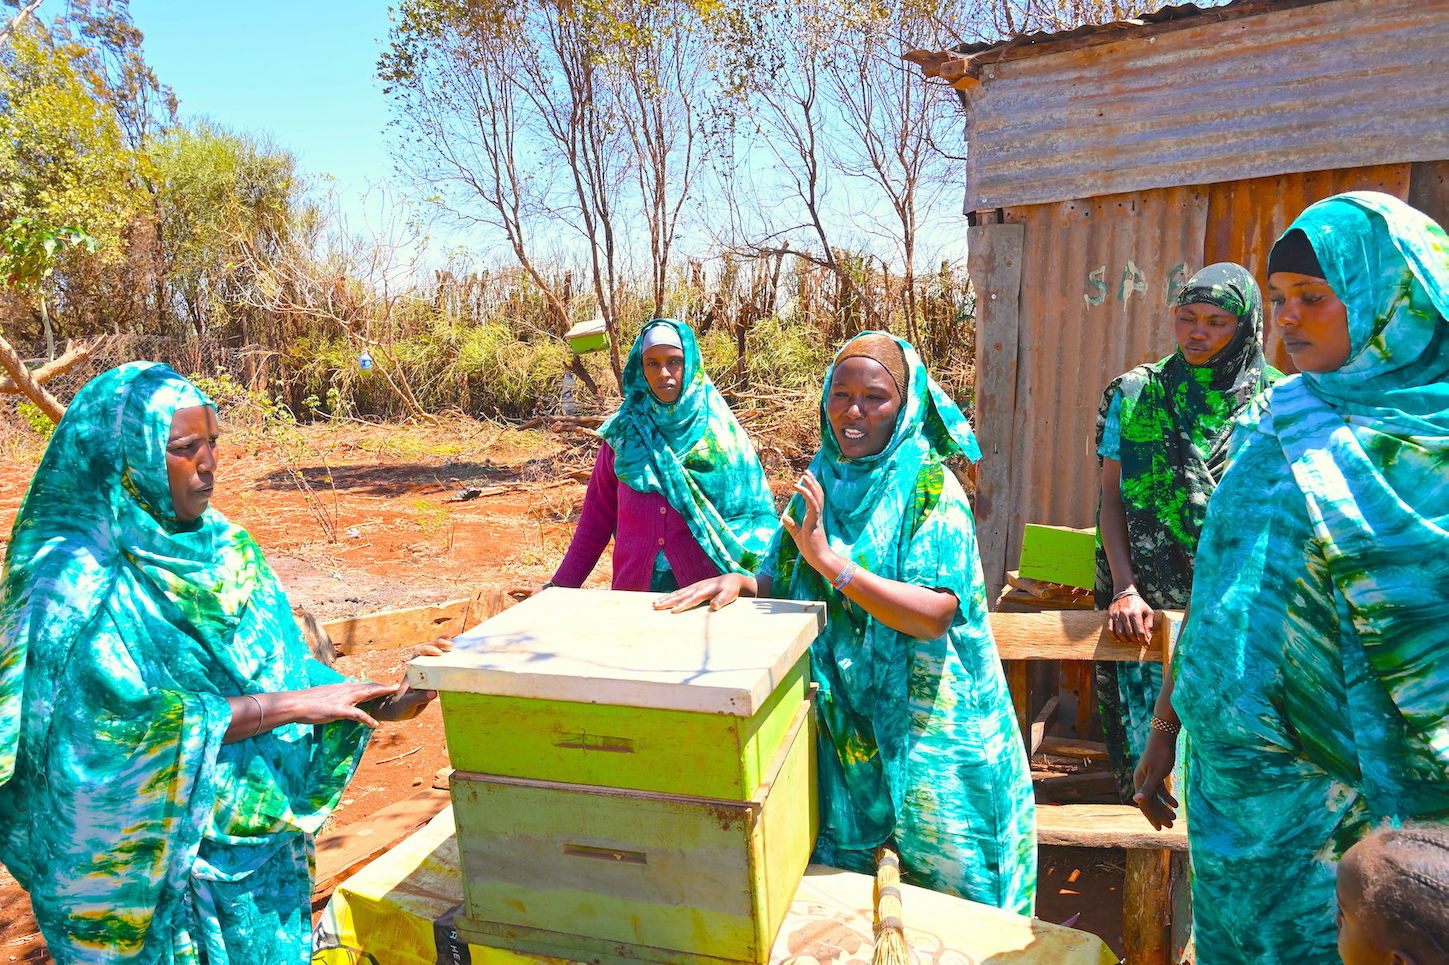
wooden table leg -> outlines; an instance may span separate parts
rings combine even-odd
[[[1002,661],[1008,686],[1024,742],[1029,741],[1031,717],[1029,711],[1029,661],[1021,660],[1007,660]]]
[[[1171,885],[1173,906],[1170,930],[1172,961],[1186,965],[1195,965],[1196,960],[1193,936],[1191,905],[1191,889],[1189,877],[1189,855],[1185,852],[1172,852]]]
[[[1128,849],[1126,853],[1126,870],[1123,894],[1124,921],[1123,938],[1126,961],[1132,965],[1174,965],[1171,938],[1173,899],[1172,852],[1168,850]]]

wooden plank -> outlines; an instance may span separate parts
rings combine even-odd
[[[1037,754],[1046,735],[1047,728],[1055,721],[1059,704],[1059,696],[1051,696],[1032,721],[1030,727],[1029,754]]]
[[[320,835],[316,842],[316,869],[314,881],[313,900],[325,899],[339,882],[428,822],[450,803],[449,791],[428,787],[404,800],[384,808],[364,819]]]
[[[455,637],[469,627],[499,612],[507,605],[506,598],[500,591],[489,589],[472,596],[429,605],[387,610],[321,622],[320,627],[331,640],[338,656],[376,650],[409,647],[427,643],[439,637]]]
[[[410,684],[426,689],[750,716],[757,712],[806,651],[826,620],[822,603],[746,598],[715,612],[703,607],[679,614],[652,609],[658,593],[554,588],[544,591],[455,638],[451,653],[412,659],[407,670]]]
[[[1028,613],[994,612],[989,615],[999,656],[1003,661],[1048,660],[1161,661],[1176,626],[1182,619],[1182,611],[1157,611],[1152,638],[1147,648],[1120,644],[1108,632],[1105,611],[1062,610],[1049,612]]]
[[[1172,857],[1170,891],[1172,898],[1170,940],[1171,962],[1183,965],[1195,965],[1196,957],[1193,937],[1191,903],[1191,889],[1189,871],[1189,855],[1184,852],[1174,852]]]
[[[1057,603],[1059,608],[1095,609],[1095,605],[1089,588],[1047,582],[1022,576],[1019,571],[1014,570],[1006,572],[1006,581],[1010,587],[1044,603],[1051,602]]]
[[[1095,583],[1095,530],[1063,527],[1029,523],[1024,526],[1019,572],[1020,577],[1030,580],[1088,589]]]
[[[1076,735],[1082,738],[1090,737],[1092,732],[1092,720],[1096,705],[1095,668],[1090,661],[1063,661],[1061,665],[1061,674],[1064,688],[1071,691],[1076,701],[1076,715],[1073,728]]]
[[[967,267],[977,294],[977,380],[975,406],[975,427],[982,453],[975,504],[977,534],[989,599],[995,597],[1003,583],[1016,494],[1013,488],[1013,439],[1016,421],[1022,261],[1024,230],[1021,224],[991,224],[967,228]]]
[[[1071,773],[1033,771],[1032,775],[1033,785],[1039,803],[1045,805],[1059,805],[1087,800],[1096,801],[1105,797],[1116,800],[1118,793],[1115,776],[1108,770],[1091,770]]]
[[[1123,941],[1126,960],[1134,965],[1176,965],[1171,949],[1172,893],[1172,852],[1163,850],[1131,849],[1127,851],[1123,899]]]
[[[1098,741],[1048,735],[1042,740],[1038,753],[1064,757],[1071,757],[1095,761],[1103,761],[1109,759],[1105,743]]]
[[[1175,822],[1172,829],[1155,830],[1140,810],[1132,805],[1106,804],[1073,804],[1056,806],[1043,805],[1036,808],[1037,841],[1042,844],[1102,848],[1138,848],[1185,851],[1189,845],[1185,821]]]

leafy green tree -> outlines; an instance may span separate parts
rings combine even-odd
[[[80,225],[98,244],[101,259],[122,258],[124,234],[144,208],[145,199],[136,179],[140,157],[126,145],[116,113],[99,89],[99,77],[81,67],[82,49],[71,43],[57,43],[45,25],[31,19],[13,33],[10,48],[0,55],[0,218],[7,221],[24,216],[49,225]]]
[[[252,330],[258,320],[245,291],[255,281],[246,256],[267,258],[294,241],[296,218],[306,215],[294,156],[268,143],[203,121],[192,126],[174,128],[147,145],[149,182],[154,193],[157,272],[164,285],[162,313],[184,322],[198,334],[221,329],[235,319],[246,342],[264,334]]]

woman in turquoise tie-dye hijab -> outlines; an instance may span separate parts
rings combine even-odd
[[[57,427],[14,524],[0,598],[0,859],[27,890],[50,953],[58,964],[104,962],[300,965],[310,958],[311,837],[334,808],[364,746],[368,724],[415,714],[429,695],[384,684],[349,681],[310,656],[281,589],[255,542],[208,505],[215,467],[216,421],[211,401],[171,369],[151,363],[132,363],[104,373],[82,389]]]
[[[1449,238],[1435,222],[1391,196],[1368,192],[1340,195],[1307,208],[1273,249],[1268,286],[1286,348],[1302,374],[1281,380],[1243,417],[1234,436],[1230,466],[1209,505],[1193,588],[1193,606],[1175,662],[1175,690],[1157,706],[1170,727],[1174,708],[1187,735],[1186,806],[1192,855],[1194,915],[1200,963],[1334,963],[1335,866],[1344,852],[1376,826],[1413,820],[1449,820],[1449,451]],[[1171,764],[1171,739],[1154,731],[1139,779],[1140,802],[1157,821],[1171,815],[1159,778]]]
[[[866,332],[845,345],[826,376],[820,409],[821,448],[801,480],[758,576],[725,575],[664,597],[656,607],[683,609],[708,601],[716,608],[743,594],[827,602],[827,624],[811,648],[812,676],[819,686],[821,829],[814,860],[850,870],[875,872],[874,848],[892,840],[898,848],[907,881],[1029,915],[1032,909],[1036,874],[1033,791],[1026,756],[989,626],[982,573],[969,503],[946,460],[980,457],[975,438],[961,410],[931,378],[911,345],[886,333]]]

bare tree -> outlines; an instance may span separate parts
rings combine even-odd
[[[935,207],[950,179],[950,162],[937,147],[944,132],[952,126],[957,106],[951,91],[931,89],[902,57],[902,52],[940,43],[949,30],[941,6],[926,0],[862,3],[846,0],[826,6],[817,22],[828,25],[831,55],[822,60],[822,72],[838,110],[839,136],[831,141],[830,157],[836,167],[869,183],[888,208],[893,222],[889,234],[901,270],[901,309],[908,338],[919,345],[921,341],[917,270],[923,216]]]
[[[0,43],[4,43],[12,32],[38,9],[43,0],[28,0],[9,20],[0,31]]]
[[[704,105],[713,89],[707,32],[688,3],[659,3],[654,0],[619,0],[612,7],[616,35],[608,38],[608,70],[620,108],[618,114],[629,140],[638,203],[649,238],[651,314],[658,316],[667,312],[669,281],[682,213],[693,196],[705,159],[702,126],[707,112]]]
[[[617,381],[621,370],[618,341],[625,286],[624,189],[630,173],[631,143],[616,85],[611,84],[601,43],[616,21],[600,4],[571,0],[530,0],[524,3],[465,3],[454,0],[406,0],[380,68],[407,138],[400,151],[401,162],[419,179],[444,189],[447,209],[456,219],[498,229],[518,263],[547,295],[562,328],[573,315],[573,304],[547,275],[541,255],[563,229],[582,245],[594,300],[611,334],[611,362]],[[659,143],[658,125],[645,138]]]
[[[775,70],[754,72],[746,82],[747,110],[761,134],[758,143],[774,158],[790,209],[797,216],[782,223],[776,216],[762,225],[763,232],[747,244],[757,255],[787,251],[796,258],[828,268],[869,326],[883,325],[883,315],[871,292],[861,285],[837,242],[835,231],[839,221],[828,206],[829,181],[835,170],[827,147],[835,119],[824,61],[835,54],[824,41],[826,11],[818,4],[801,2],[774,23],[773,36],[759,38],[784,53]],[[787,240],[802,234],[812,242],[805,248],[791,247]]]

